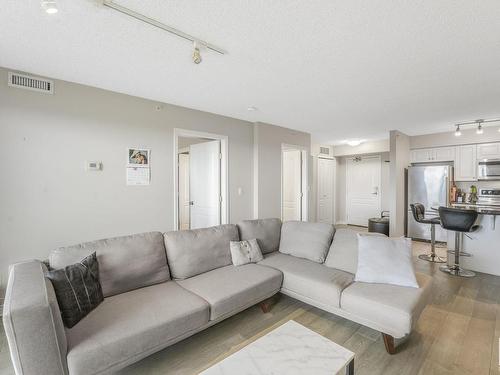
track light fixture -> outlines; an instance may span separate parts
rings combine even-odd
[[[476,134],[481,135],[484,133],[484,128],[485,126],[489,126],[489,124],[493,125],[493,123],[498,123],[500,122],[500,118],[492,118],[490,119],[478,119],[473,121],[469,121],[457,123],[453,126],[456,126],[455,135],[456,136],[460,136],[461,132],[460,128],[466,126],[464,127],[471,126],[475,126],[476,128]],[[500,129],[497,130],[500,132]]]
[[[192,57],[195,64],[201,63],[202,59],[199,46],[203,46],[204,51],[212,51],[222,55],[227,53],[224,49],[180,30],[149,17],[117,3],[112,0],[98,0],[103,6],[126,15],[130,17],[154,27],[161,29],[171,34],[190,42],[194,43],[194,49]],[[55,3],[56,0],[42,0],[42,4],[46,2],[49,3]]]
[[[476,132],[476,134],[480,135],[484,133],[484,131],[482,125],[482,120],[479,120],[477,121],[478,125]]]
[[[58,12],[58,10],[56,0],[42,0],[41,2],[41,6],[44,11],[49,14],[54,14]]]
[[[194,41],[193,44],[193,49],[194,47],[192,59],[195,64],[199,64],[202,62],[202,58],[200,52],[200,50],[196,41]]]

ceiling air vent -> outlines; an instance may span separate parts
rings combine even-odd
[[[54,82],[50,80],[38,77],[30,76],[22,74],[10,72],[8,74],[8,86],[15,87],[40,92],[48,94],[53,94]]]

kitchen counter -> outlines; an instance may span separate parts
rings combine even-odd
[[[490,206],[478,204],[466,203],[453,203],[452,202],[451,207],[465,209],[474,210],[481,214],[486,215],[500,215],[500,206]]]
[[[500,216],[500,207],[477,204],[457,203],[452,203],[452,207],[467,209],[476,210],[479,214],[476,224],[479,225],[479,229],[474,232],[464,234],[463,239],[462,250],[470,254],[472,257],[461,257],[460,262],[463,267],[471,270],[500,276],[500,228],[496,228],[496,221],[498,216]],[[453,231],[448,231],[448,249],[454,250],[455,235]],[[449,254],[449,264],[453,264],[453,256]]]

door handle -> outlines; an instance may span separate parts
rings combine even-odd
[[[189,205],[192,206],[194,205],[194,201],[189,201]]]

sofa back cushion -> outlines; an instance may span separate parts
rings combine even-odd
[[[281,236],[279,250],[282,253],[292,255],[296,257],[304,258],[321,264],[325,261],[335,230],[332,224],[295,221],[289,221],[282,224]]]
[[[80,262],[85,257],[95,252],[98,260],[100,280],[104,297],[107,297],[143,287],[167,281],[170,279],[169,269],[167,263],[162,233],[157,232],[144,233],[89,242],[57,249],[52,251],[49,256],[50,267],[57,269]]]
[[[167,257],[172,277],[176,279],[185,279],[211,270],[229,265],[232,263],[230,251],[230,241],[239,241],[239,235],[236,225],[230,224],[212,227],[200,229],[175,231],[169,232],[164,235]]]
[[[338,269],[355,274],[357,270],[358,262],[358,240],[357,236],[358,232],[351,229],[341,228],[342,229],[337,229],[334,237],[326,260],[325,265],[329,267]],[[386,236],[384,234],[376,233],[367,233],[363,232],[362,235]]]
[[[280,244],[281,224],[281,220],[277,218],[270,218],[268,219],[244,220],[237,224],[241,240],[247,240],[256,239],[263,254],[270,253],[278,250]]]

